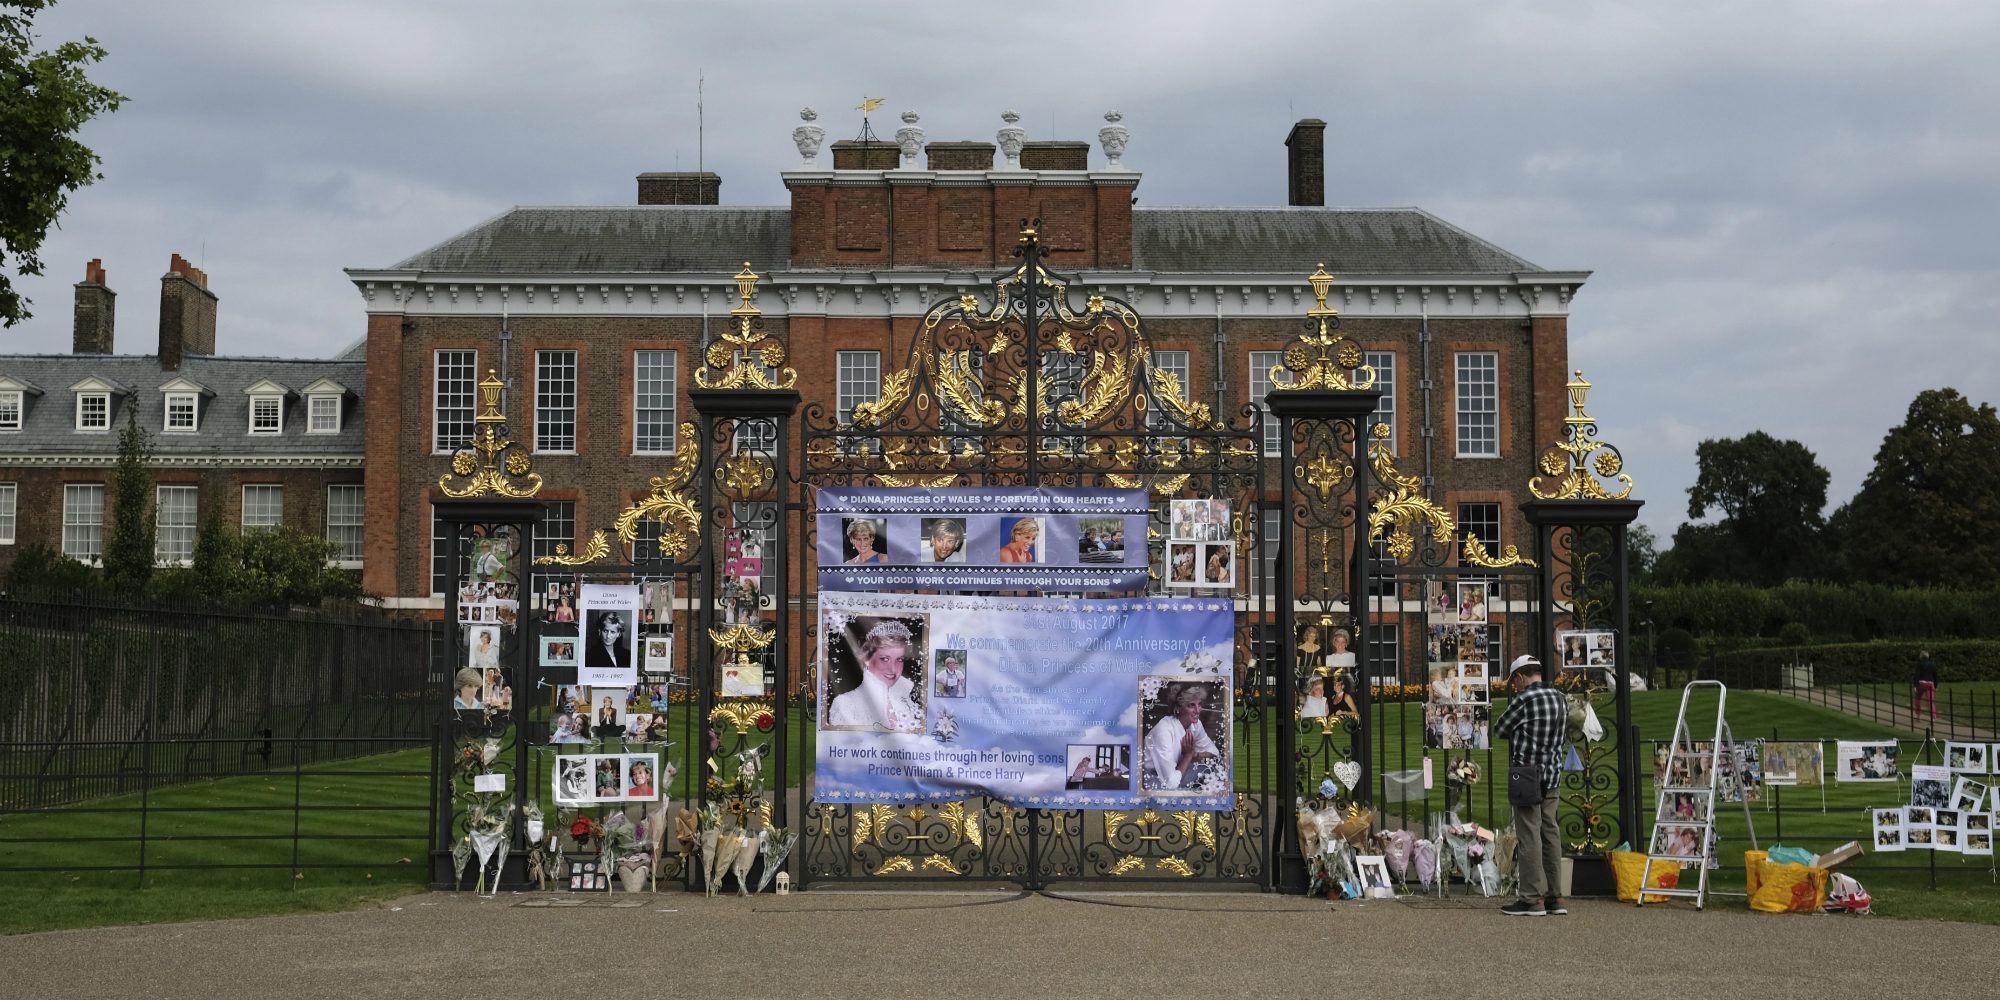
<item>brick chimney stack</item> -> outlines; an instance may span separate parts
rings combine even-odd
[[[206,274],[191,265],[177,253],[171,259],[169,271],[162,278],[159,336],[159,359],[162,370],[177,371],[184,354],[213,355],[215,351],[216,310],[217,297],[208,290]]]
[[[1288,204],[1292,206],[1325,206],[1324,159],[1324,134],[1327,124],[1321,119],[1309,118],[1296,122],[1286,140],[1288,151]]]
[[[92,259],[86,266],[86,278],[76,284],[73,326],[73,354],[112,354],[114,349],[115,292],[108,288],[101,259]]]
[[[639,205],[719,205],[719,175],[713,172],[647,172],[637,176]]]

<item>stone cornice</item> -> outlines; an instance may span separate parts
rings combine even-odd
[[[363,467],[363,454],[294,455],[156,454],[147,461],[148,468],[165,469],[194,468],[300,468],[357,469]],[[47,453],[13,454],[0,453],[0,468],[111,467],[117,463],[117,453],[88,454],[51,452]]]
[[[371,315],[433,316],[517,317],[693,317],[722,315],[734,300],[733,274],[725,272],[571,274],[567,275],[459,274],[348,269]],[[1335,275],[1328,302],[1347,317],[1523,318],[1568,316],[1571,300],[1592,274],[1587,271],[1541,271],[1510,274]],[[805,269],[766,274],[754,302],[770,318],[798,315],[835,317],[918,316],[933,302],[983,287],[1000,268],[867,270]],[[1208,317],[1295,317],[1314,301],[1306,276],[1259,273],[1186,273],[1088,270],[1076,273],[1078,293],[1101,292],[1127,299],[1147,318]],[[1059,254],[1050,266],[1064,271]]]

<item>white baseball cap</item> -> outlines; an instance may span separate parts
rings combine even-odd
[[[1523,669],[1530,666],[1538,668],[1542,666],[1541,661],[1530,654],[1523,654],[1515,659],[1511,664],[1509,670],[1509,677]]]

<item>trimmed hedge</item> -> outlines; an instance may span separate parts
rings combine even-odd
[[[1716,582],[1665,587],[1636,585],[1631,592],[1634,618],[1642,617],[1645,601],[1653,602],[1652,617],[1659,629],[1682,628],[1697,635],[1730,638],[1779,637],[1789,623],[1799,623],[1819,640],[1867,640],[1885,638],[1932,639],[2000,638],[2000,620],[1988,610],[2000,604],[2000,591],[1889,587],[1871,584],[1793,583],[1768,588]]]
[[[1928,650],[1938,670],[1940,682],[2000,681],[2000,640],[1946,640],[1934,642],[1872,642],[1745,650],[1720,655],[1715,662],[1717,677],[1734,686],[1769,688],[1780,686],[1785,667],[1804,662],[1813,665],[1815,686],[1878,683],[1911,684],[1919,651]]]

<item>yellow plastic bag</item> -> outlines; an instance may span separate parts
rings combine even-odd
[[[1811,914],[1819,911],[1825,902],[1829,873],[1827,869],[1795,864],[1778,864],[1760,860],[1759,886],[1751,893],[1749,902],[1752,908],[1764,912],[1781,913],[1790,912]]]
[[[1745,851],[1747,893],[1754,896],[1760,888],[1761,882],[1761,865],[1768,860],[1768,852],[1760,850]]]
[[[1607,854],[1614,873],[1619,900],[1626,902],[1638,901],[1642,877],[1646,888],[1677,888],[1681,868],[1675,862],[1663,861],[1652,864],[1650,873],[1647,868],[1648,857],[1645,853],[1612,851]],[[1645,902],[1663,902],[1673,898],[1655,894],[1647,894]]]

